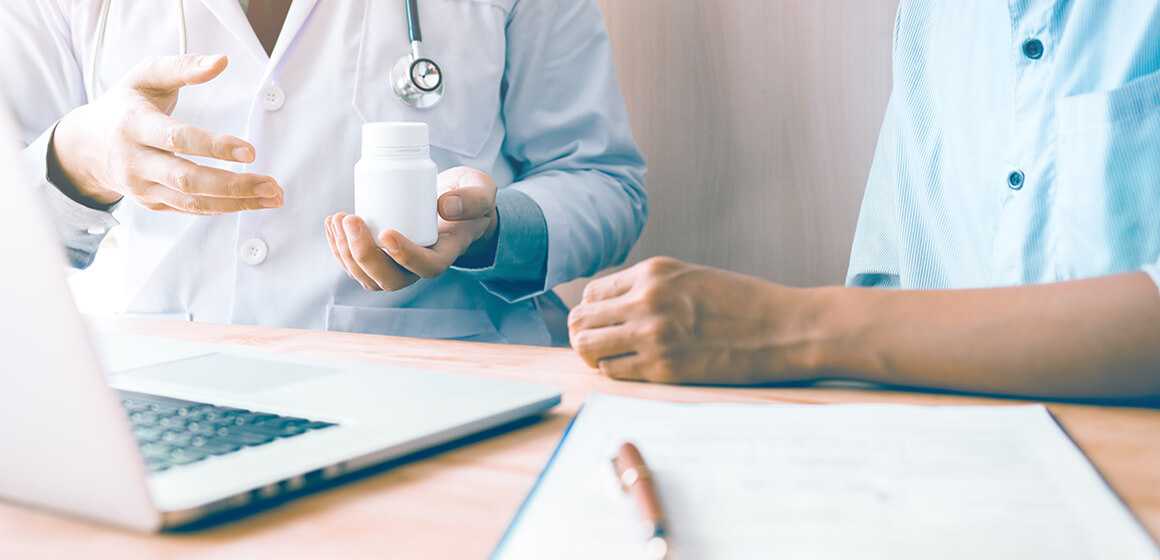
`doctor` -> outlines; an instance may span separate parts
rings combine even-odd
[[[621,262],[640,234],[647,213],[642,160],[631,137],[600,13],[591,0],[556,2],[520,0],[422,0],[413,4],[422,26],[422,56],[437,62],[445,82],[443,96],[433,108],[408,104],[393,90],[391,68],[412,50],[405,1],[233,0],[19,0],[0,4],[1,96],[25,132],[25,155],[44,169],[43,192],[76,267],[89,265],[103,236],[118,223],[127,230],[128,311],[202,321],[539,344],[553,342],[546,316],[562,307],[549,291],[553,286]],[[440,181],[451,190],[439,200],[442,229],[452,234],[429,250],[392,237],[390,256],[367,251],[372,234],[350,210],[363,121],[423,121],[430,125],[433,158],[445,172]]]

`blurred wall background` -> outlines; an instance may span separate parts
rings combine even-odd
[[[662,254],[801,286],[840,283],[844,277],[857,214],[890,87],[890,47],[897,0],[598,0],[605,14],[621,84],[638,141],[649,162],[647,181],[651,202],[650,221],[631,262]],[[576,282],[558,289],[568,303],[575,302],[584,282]]]

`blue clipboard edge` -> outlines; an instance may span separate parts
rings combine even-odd
[[[545,478],[555,462],[570,433],[572,428],[582,413],[585,405],[581,404],[561,435],[556,445],[543,468],[537,477],[527,495],[515,512],[504,533],[489,557],[494,560],[501,554],[507,545],[515,528],[519,525],[521,519],[526,510],[537,494]]]

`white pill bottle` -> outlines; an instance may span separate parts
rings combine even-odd
[[[378,237],[384,230],[393,229],[418,245],[430,247],[438,241],[437,220],[437,167],[430,157],[428,124],[419,122],[374,122],[364,124],[362,130],[362,154],[355,167],[355,213],[364,219],[378,243]]]

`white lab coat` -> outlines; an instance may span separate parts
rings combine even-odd
[[[231,66],[212,83],[183,89],[174,115],[185,122],[250,140],[257,149],[254,164],[222,166],[275,176],[287,192],[282,209],[212,217],[153,212],[126,200],[110,215],[73,204],[46,182],[42,187],[66,237],[78,227],[95,234],[118,223],[126,229],[128,313],[160,314],[202,321],[545,344],[550,340],[536,297],[557,284],[622,262],[640,233],[646,216],[642,161],[634,145],[610,61],[610,49],[598,9],[591,0],[421,0],[425,53],[445,67],[448,93],[440,105],[428,111],[409,108],[395,98],[387,78],[391,66],[408,48],[401,0],[294,0],[272,57],[263,51],[237,0],[184,0],[190,53],[225,53]],[[369,121],[412,120],[431,124],[432,155],[441,169],[463,164],[489,172],[501,187],[520,189],[540,206],[549,230],[545,283],[530,289],[505,290],[471,272],[454,270],[393,293],[367,292],[345,275],[329,252],[322,225],[324,216],[339,210],[354,212],[352,169],[359,156],[360,124]],[[113,0],[98,75],[87,76],[100,2],[76,0],[7,0],[0,5],[0,93],[25,135],[26,155],[43,165],[52,126],[69,110],[85,102],[85,84],[98,79],[98,96],[144,57],[178,54],[177,0]]]

